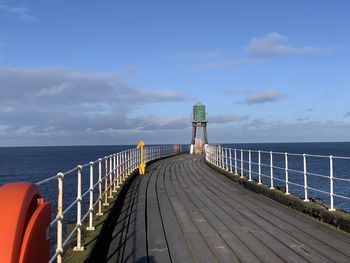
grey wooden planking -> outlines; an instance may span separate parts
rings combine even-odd
[[[248,190],[208,167],[201,156],[180,155],[175,157],[161,160],[150,165],[145,176],[133,178],[123,199],[119,204],[121,212],[112,224],[114,224],[106,253],[97,256],[99,262],[350,262],[350,235],[319,222],[263,196],[259,195]]]

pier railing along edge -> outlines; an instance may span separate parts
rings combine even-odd
[[[350,157],[304,154],[299,154],[283,152],[264,151],[258,150],[236,149],[222,147],[219,145],[208,145],[205,150],[206,152],[206,160],[213,165],[243,178],[246,177],[248,181],[252,181],[252,175],[255,175],[258,184],[262,184],[262,178],[269,179],[269,185],[266,185],[271,189],[275,189],[274,181],[276,181],[284,183],[285,190],[285,194],[289,196],[290,192],[289,189],[291,185],[303,188],[303,196],[298,195],[303,199],[304,203],[309,201],[309,190],[321,193],[329,196],[329,211],[335,211],[334,204],[334,197],[349,201],[350,197],[340,194],[336,194],[334,190],[334,183],[337,181],[350,183],[350,179],[338,177],[334,176],[334,160],[350,160]],[[329,165],[329,173],[327,175],[309,172],[307,169],[307,157],[328,159]],[[320,178],[327,179],[329,182],[329,187],[328,191],[308,186],[308,176],[314,176]],[[302,170],[292,169],[290,168],[289,157],[294,156],[302,157]],[[290,181],[289,174],[290,172],[297,173],[303,176],[303,184],[296,183]],[[274,157],[277,155],[283,156],[284,160],[284,167],[274,165]],[[274,170],[279,170],[284,172],[284,179],[274,177]],[[262,154],[269,155],[269,163],[262,163]],[[257,156],[257,162],[252,162],[252,155],[254,152]],[[262,173],[262,168],[269,169],[269,174]],[[257,166],[256,170],[252,170],[252,165]],[[244,160],[244,153],[249,157]],[[248,169],[243,167],[245,163]]]
[[[83,222],[88,218],[88,225],[86,230],[90,231],[95,230],[94,223],[94,210],[97,205],[97,211],[96,216],[103,216],[102,207],[109,205],[108,200],[114,197],[113,193],[117,193],[120,186],[128,177],[138,169],[140,162],[140,149],[136,148],[132,148],[124,151],[122,151],[76,167],[66,172],[60,172],[56,175],[35,183],[38,185],[43,185],[57,180],[57,187],[58,191],[57,198],[57,211],[56,218],[51,221],[50,227],[56,226],[56,232],[57,236],[55,253],[50,258],[50,263],[56,261],[62,263],[62,256],[65,248],[70,242],[76,234],[76,245],[74,248],[75,251],[83,251],[84,249],[81,243],[81,230]],[[145,163],[162,158],[174,155],[181,152],[181,148],[174,145],[163,145],[157,146],[143,147],[143,157]],[[77,177],[77,198],[64,209],[63,205],[64,177],[71,176],[75,173]],[[69,211],[75,208],[77,216],[75,226],[64,240],[63,235],[64,215]],[[89,170],[89,189],[82,194],[82,170],[88,168]],[[88,196],[89,200],[89,207],[87,212],[83,216],[81,206],[83,198]],[[98,164],[98,181],[94,183],[94,166]],[[98,197],[94,198],[94,192],[97,186],[98,192]]]

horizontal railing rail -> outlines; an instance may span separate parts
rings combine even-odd
[[[67,246],[75,236],[76,240],[75,252],[84,250],[82,243],[82,229],[83,223],[87,221],[86,231],[91,231],[95,230],[94,223],[95,216],[103,216],[103,206],[109,206],[109,200],[113,198],[121,186],[131,174],[137,170],[141,161],[141,153],[139,148],[132,148],[100,158],[96,160],[76,167],[66,172],[60,172],[53,176],[36,183],[39,186],[51,184],[57,182],[57,200],[52,200],[54,204],[57,204],[57,210],[56,217],[50,222],[50,228],[56,227],[55,235],[56,239],[55,250],[53,251],[49,262],[56,262],[61,263],[63,254]],[[143,158],[145,163],[162,158],[175,155],[181,152],[181,145],[162,145],[160,146],[151,146],[143,148]],[[76,176],[76,198],[71,202],[67,204],[64,199],[64,191],[71,191],[72,185],[65,186],[65,178]],[[74,209],[77,217],[74,221],[75,227],[64,236],[64,228],[68,230],[65,220],[65,216]],[[87,203],[88,208],[84,214],[82,205]],[[87,185],[87,190],[83,191],[84,185]],[[93,214],[96,209],[97,213]]]
[[[339,208],[349,211],[350,205],[350,164],[350,157],[327,155],[303,154],[283,152],[228,148],[217,145],[208,145],[206,148],[206,160],[212,164],[218,167],[243,178],[246,177],[249,181],[256,180],[258,184],[266,184],[271,190],[278,186],[283,189],[286,195],[291,193],[300,197],[307,203],[310,197],[315,198],[319,198],[328,205],[330,211],[335,211],[335,198],[338,199]],[[338,166],[334,164],[338,162]]]

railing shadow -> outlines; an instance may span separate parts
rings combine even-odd
[[[123,216],[123,205],[127,198],[128,192],[136,179],[139,175],[136,173],[130,177],[120,191],[115,202],[102,226],[101,231],[92,249],[88,258],[84,261],[85,263],[100,262],[108,262],[108,254],[111,243],[114,237],[113,233],[116,226],[117,226],[116,222],[120,221],[122,219],[119,217]],[[139,261],[142,262],[147,262],[145,261]]]

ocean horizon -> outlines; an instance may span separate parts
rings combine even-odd
[[[30,146],[0,147],[0,186],[6,183],[20,181],[37,182],[55,175],[59,172],[64,172],[83,164],[96,160],[105,156],[135,147],[135,145],[82,145],[80,146]],[[306,154],[330,156],[346,156],[350,157],[350,142],[312,142],[292,143],[219,143],[223,147],[251,150],[257,150],[279,152],[286,152],[294,154]],[[325,175],[329,175],[329,162],[328,158],[310,158],[308,160],[308,172]],[[339,178],[350,179],[350,161],[335,161],[334,176]],[[327,191],[329,187],[329,179],[312,176],[308,176],[308,183],[310,187]],[[65,189],[72,194],[67,194],[66,200],[73,200],[75,195],[73,194],[76,190],[75,184],[76,175],[65,177]],[[346,196],[350,196],[350,183],[341,181],[334,184],[335,192]],[[54,181],[54,191],[51,184],[40,188],[43,196],[51,200],[56,198],[56,184]],[[302,170],[302,156],[291,157],[289,161],[290,169],[298,170]],[[284,184],[279,180],[284,180],[284,171],[281,169],[274,169],[275,185],[284,188]],[[343,199],[335,198],[335,206],[350,212],[350,202]],[[309,189],[310,197],[321,200],[328,204],[329,196]],[[302,174],[290,172],[289,176],[290,182],[298,184],[303,184],[303,178]],[[274,166],[284,168],[284,156],[276,154],[274,157]],[[270,172],[269,167],[262,167],[262,173],[266,175],[263,179],[263,183],[269,186],[269,178],[267,178]],[[302,196],[304,192],[302,188],[291,185],[290,188],[291,193]],[[269,164],[269,154],[262,154],[262,163]],[[83,181],[88,177],[88,169],[83,170]],[[257,163],[257,154],[252,154],[252,162]],[[248,154],[246,151],[243,156],[244,160],[248,160]],[[243,163],[244,170],[248,170],[248,163]],[[257,165],[252,165],[252,170],[257,172]],[[258,176],[253,173],[253,179]],[[84,188],[87,188],[87,184],[84,184]],[[239,153],[237,159],[241,158]]]

